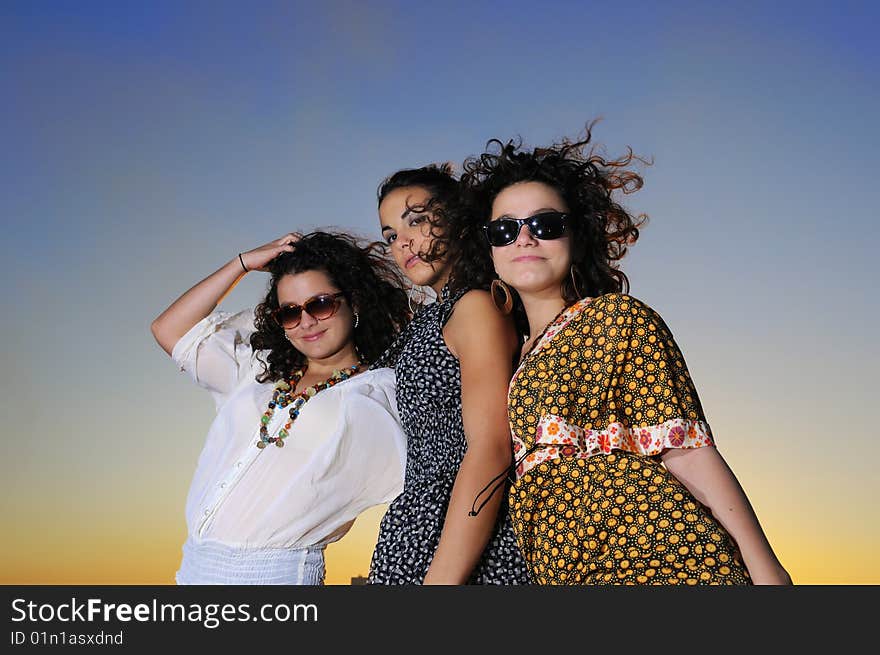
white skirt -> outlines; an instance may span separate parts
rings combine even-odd
[[[232,546],[214,541],[195,542],[190,536],[183,546],[183,556],[180,568],[176,575],[177,585],[322,585],[325,573],[324,560],[324,546],[317,546],[304,549],[262,548]]]

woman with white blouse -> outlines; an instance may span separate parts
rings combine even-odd
[[[386,348],[408,318],[407,299],[395,267],[371,246],[364,246],[348,235],[317,232],[303,237],[293,233],[236,257],[179,297],[152,323],[153,336],[178,366],[212,394],[218,409],[201,452],[186,502],[187,534],[177,584],[323,584],[325,545],[341,538],[364,509],[394,500],[402,488],[406,446],[395,402],[393,370],[367,368]],[[256,270],[272,273],[266,298],[255,310],[231,314],[215,308],[245,273]]]

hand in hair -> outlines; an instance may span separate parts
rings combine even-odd
[[[170,355],[176,342],[201,320],[208,316],[235,286],[247,271],[262,270],[281,253],[292,251],[294,243],[302,237],[296,233],[288,233],[282,237],[252,250],[236,255],[228,262],[216,271],[202,280],[179,297],[151,323],[152,334],[164,351]]]
[[[279,255],[284,252],[290,252],[293,248],[292,244],[300,240],[302,235],[294,232],[286,234],[280,238],[246,252],[244,252],[240,255],[242,264],[250,271],[256,270],[265,271],[267,265]]]

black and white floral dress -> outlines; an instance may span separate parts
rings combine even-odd
[[[447,348],[441,331],[452,312],[455,302],[465,294],[467,289],[451,294],[444,288],[438,301],[421,309],[384,355],[373,366],[389,366],[395,368],[399,414],[407,437],[407,460],[403,492],[393,501],[381,522],[377,545],[372,558],[369,577],[369,584],[422,584],[438,544],[456,476],[467,448],[462,419],[461,392],[461,374],[459,362]],[[527,567],[516,542],[506,504],[500,510],[494,533],[470,579],[469,584],[525,584],[529,583]]]

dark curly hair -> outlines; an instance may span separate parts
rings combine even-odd
[[[639,237],[639,229],[648,220],[646,215],[633,216],[613,199],[614,192],[633,193],[643,186],[643,178],[628,167],[635,161],[649,166],[652,162],[635,155],[630,147],[625,155],[612,160],[596,153],[596,147],[592,146],[587,150],[596,120],[585,127],[585,137],[575,141],[565,139],[548,147],[523,149],[521,140],[504,142],[497,139],[489,140],[484,154],[466,159],[461,179],[472,214],[470,229],[460,236],[479,243],[485,257],[489,257],[490,249],[481,228],[489,220],[493,201],[501,191],[516,183],[531,181],[544,183],[557,191],[565,201],[574,220],[569,223],[573,274],[577,281],[577,289],[570,276],[562,284],[563,299],[570,305],[582,297],[629,290],[629,278],[616,266]]]
[[[361,243],[359,239],[347,234],[317,231],[304,236],[293,244],[294,249],[278,256],[268,266],[271,276],[265,299],[255,308],[255,322],[256,332],[251,335],[250,342],[265,370],[257,378],[258,382],[276,381],[287,378],[292,371],[304,365],[307,359],[287,340],[283,329],[271,315],[278,308],[277,285],[282,276],[315,270],[324,272],[344,294],[351,307],[359,313],[359,324],[354,334],[355,345],[367,362],[374,361],[389,346],[398,332],[409,321],[409,310],[403,280],[395,264],[387,256],[382,243]]]
[[[418,187],[426,190],[430,198],[422,205],[408,207],[413,211],[425,214],[430,226],[431,244],[428,252],[417,254],[427,262],[443,260],[451,262],[451,267],[448,285],[451,293],[461,289],[488,288],[495,276],[491,259],[481,246],[473,240],[461,237],[468,234],[473,222],[468,215],[468,207],[463,201],[461,184],[455,175],[452,163],[444,163],[400,170],[382,180],[377,191],[378,206],[394,190],[406,187]]]

